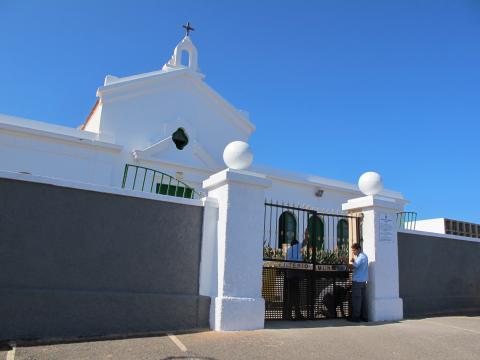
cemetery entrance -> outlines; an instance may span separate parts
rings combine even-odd
[[[264,215],[263,274],[262,295],[265,301],[265,320],[307,320],[349,317],[351,312],[351,273],[348,269],[351,244],[360,242],[360,217],[325,213],[278,203],[266,202]]]

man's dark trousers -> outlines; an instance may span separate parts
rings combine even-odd
[[[357,320],[361,319],[364,320],[368,320],[367,306],[366,291],[366,282],[360,282],[352,281],[352,319]]]

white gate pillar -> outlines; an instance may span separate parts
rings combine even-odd
[[[258,329],[264,327],[264,301],[261,295],[263,251],[263,232],[265,189],[271,186],[271,181],[263,175],[243,170],[226,169],[211,176],[203,182],[203,187],[208,193],[208,197],[218,199],[217,248],[217,254],[216,294],[212,294],[212,298],[210,314],[210,325],[212,329],[225,331]]]
[[[352,199],[341,206],[343,210],[356,213],[363,212],[363,245],[362,249],[369,259],[369,280],[367,286],[368,312],[370,321],[380,321],[399,320],[403,318],[403,303],[399,295],[398,245],[397,240],[397,232],[396,213],[403,210],[404,203],[391,198],[374,195]]]

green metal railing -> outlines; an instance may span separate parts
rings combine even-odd
[[[401,212],[397,213],[397,220],[398,228],[401,229],[411,230],[415,230],[416,225],[417,213],[415,212]]]
[[[194,199],[195,198],[201,198],[202,194],[196,191],[190,186],[174,177],[162,172],[141,166],[126,164],[125,167],[122,183],[122,188],[171,196]]]

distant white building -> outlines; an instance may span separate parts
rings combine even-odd
[[[197,49],[186,35],[176,47],[171,59],[160,70],[121,78],[107,74],[104,84],[96,90],[98,99],[85,123],[77,129],[0,114],[0,170],[107,186],[132,188],[136,190],[166,193],[173,195],[190,197],[191,193],[186,184],[198,193],[202,192],[202,182],[225,167],[222,156],[226,145],[237,140],[247,142],[256,128],[245,112],[236,109],[204,81],[205,77],[199,70]],[[266,197],[274,201],[294,203],[317,209],[340,212],[342,203],[362,195],[356,185],[317,176],[294,173],[253,164],[250,170],[267,175],[273,185],[267,190]],[[401,203],[406,203],[401,193],[384,189],[381,194],[397,200]],[[182,64],[182,56],[188,54],[188,64]]]
[[[453,235],[463,236],[467,237],[480,238],[480,224],[476,224],[462,221],[443,218],[436,218],[434,219],[428,219],[416,221],[415,230],[434,233]]]

